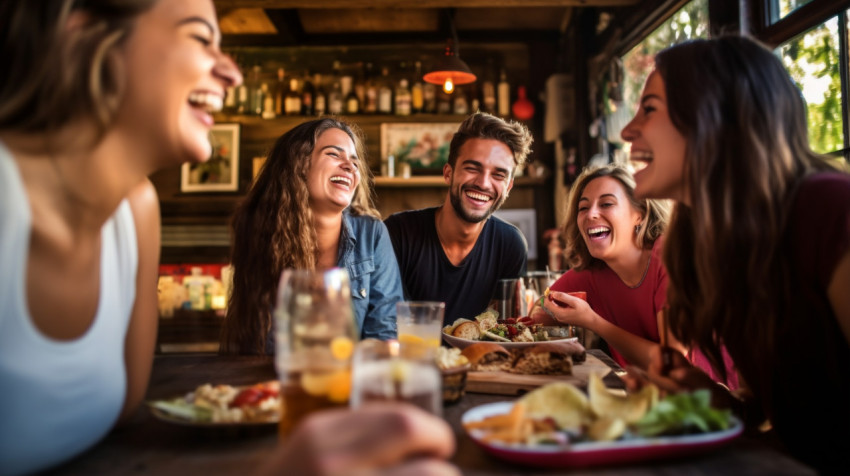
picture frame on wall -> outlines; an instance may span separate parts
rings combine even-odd
[[[197,164],[184,163],[181,170],[181,192],[227,192],[238,191],[239,150],[240,142],[240,124],[215,124],[210,131],[210,141],[212,148],[212,154],[206,162]]]
[[[381,123],[381,160],[395,163],[399,169],[402,164],[408,164],[414,175],[440,175],[444,164],[447,163],[450,143],[461,122],[450,122],[446,123]]]

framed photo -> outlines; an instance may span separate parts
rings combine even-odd
[[[439,175],[448,159],[450,142],[461,122],[455,123],[381,123],[381,161],[387,161],[391,155],[397,164],[409,163],[414,175]],[[396,170],[402,168],[396,165]]]
[[[212,155],[205,163],[193,164],[184,163],[181,172],[181,192],[205,192],[238,191],[239,148],[240,144],[240,124],[220,124],[213,126],[210,132],[210,140],[212,147]]]

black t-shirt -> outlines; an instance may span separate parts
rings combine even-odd
[[[400,268],[405,297],[409,300],[426,301],[442,301],[446,303],[446,309],[444,323],[448,324],[461,317],[473,318],[486,309],[492,297],[498,280],[525,276],[527,263],[527,243],[518,228],[494,216],[488,219],[471,252],[458,266],[454,266],[445,254],[436,232],[435,215],[437,207],[401,212],[392,215],[385,220]]]

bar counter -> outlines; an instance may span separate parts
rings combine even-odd
[[[130,474],[174,475],[201,474],[249,474],[263,463],[278,442],[276,425],[247,428],[198,428],[159,421],[143,404],[129,422],[114,430],[95,448],[47,474],[63,475]],[[569,474],[606,474],[629,475],[679,474],[698,475],[757,474],[816,474],[813,470],[776,450],[759,438],[743,435],[722,448],[699,456],[629,465],[575,469]],[[172,398],[185,393],[204,383],[225,383],[233,385],[245,385],[276,378],[272,357],[222,356],[211,354],[156,355],[146,400]],[[568,470],[534,468],[504,462],[484,452],[464,433],[459,420],[467,409],[486,403],[511,400],[510,396],[467,393],[459,402],[444,408],[444,416],[454,430],[457,441],[457,450],[451,461],[467,476],[561,474]],[[593,354],[609,364],[617,365],[598,350],[590,350]],[[620,380],[611,372],[604,381],[610,386]]]

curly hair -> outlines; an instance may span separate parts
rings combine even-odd
[[[329,129],[338,129],[347,133],[354,143],[361,173],[361,180],[348,211],[354,215],[380,216],[372,203],[371,173],[366,159],[359,129],[338,119],[328,117],[303,123],[283,134],[275,143],[255,183],[233,216],[231,261],[234,267],[232,290],[221,338],[221,353],[264,354],[267,336],[272,327],[272,315],[279,279],[284,268],[315,269],[318,257],[318,247],[307,185],[307,176],[311,166],[310,158],[319,136]]]
[[[642,219],[641,227],[635,237],[635,245],[643,249],[651,249],[657,239],[661,237],[665,230],[670,216],[671,203],[667,200],[637,199],[634,194],[635,182],[631,172],[624,165],[616,164],[586,167],[572,185],[568,199],[567,212],[563,233],[566,244],[564,254],[567,262],[573,270],[583,270],[592,266],[601,265],[601,261],[591,255],[580,232],[577,219],[578,213],[579,201],[587,185],[592,181],[601,177],[610,177],[618,181],[625,191],[632,208],[640,212]]]
[[[759,376],[762,381],[747,381],[754,390],[768,388],[771,362],[775,362],[775,336],[791,306],[792,278],[788,261],[780,252],[795,190],[804,177],[817,170],[834,170],[826,158],[814,153],[808,145],[805,105],[800,93],[780,61],[769,49],[752,39],[731,36],[708,40],[693,40],[662,51],[656,56],[656,71],[664,82],[671,122],[687,140],[684,179],[691,205],[676,204],[665,244],[664,258],[670,279],[668,295],[670,329],[682,342],[694,342],[701,348],[721,375],[725,374],[720,346],[725,345],[745,375]]]
[[[523,124],[513,121],[506,121],[498,117],[482,112],[476,112],[465,119],[454,134],[450,144],[448,164],[454,168],[461,148],[468,140],[473,138],[497,140],[505,144],[512,152],[516,166],[522,166],[530,152],[533,138],[528,130]]]
[[[119,50],[132,31],[137,18],[155,4],[157,0],[59,0],[0,1],[0,64],[4,64],[4,72],[0,77],[0,129],[31,133],[52,132],[80,118],[93,120],[101,136],[113,120],[122,101],[125,87],[124,68]],[[67,28],[74,13],[83,14],[76,28]],[[33,56],[41,56],[43,61],[32,61]]]

